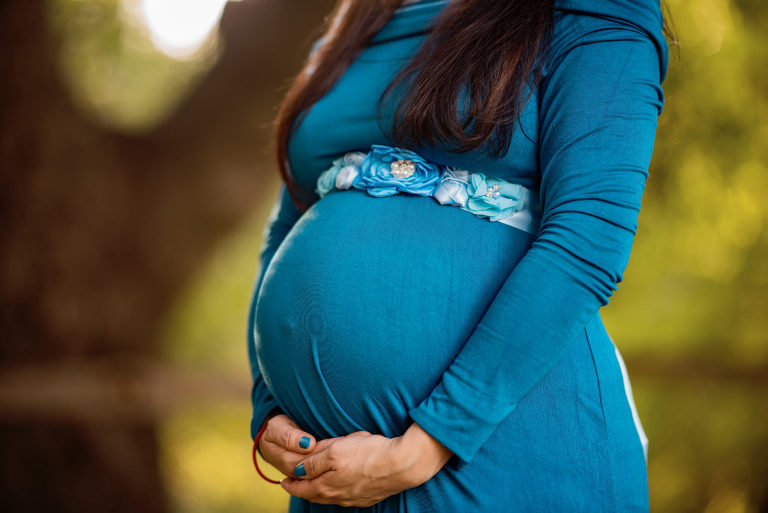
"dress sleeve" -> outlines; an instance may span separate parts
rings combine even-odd
[[[253,381],[251,393],[253,412],[251,422],[251,438],[255,439],[257,433],[267,415],[272,411],[279,408],[265,384],[261,374],[255,352],[254,328],[256,301],[267,269],[276,251],[297,220],[301,217],[301,213],[293,202],[285,184],[281,183],[264,231],[259,260],[260,266],[252,292],[249,310],[247,328],[248,353]]]
[[[636,25],[614,19],[580,15],[569,22],[567,33],[554,39],[543,82],[538,90],[542,221],[540,230],[530,249],[513,269],[461,350],[428,397],[408,412],[412,420],[453,452],[463,462],[469,462],[500,423],[515,410],[516,405],[553,366],[569,344],[608,300],[621,280],[629,258],[654,142],[657,120],[664,103],[660,65],[666,58],[645,32]]]

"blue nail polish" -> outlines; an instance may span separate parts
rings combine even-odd
[[[306,472],[304,468],[304,464],[302,463],[295,467],[294,472],[295,476],[302,477],[306,475]]]
[[[303,449],[307,449],[310,445],[310,438],[305,436],[302,436],[299,442],[299,446]]]

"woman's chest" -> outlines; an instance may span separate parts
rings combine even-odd
[[[318,176],[338,157],[349,151],[367,151],[371,144],[384,144],[393,145],[392,126],[395,110],[401,96],[396,89],[386,101],[380,103],[381,95],[396,75],[408,62],[426,36],[423,34],[369,45],[357,58],[328,92],[312,106],[289,140],[288,155],[293,175],[303,189],[313,190]],[[534,190],[538,190],[538,151],[536,141],[538,137],[538,102],[535,92],[521,113],[519,122],[515,124],[509,148],[503,157],[497,158],[485,154],[482,148],[465,153],[452,153],[440,147],[418,147],[412,149],[426,158],[440,164],[450,165],[519,183]],[[457,108],[462,112],[468,100],[462,96],[458,99]]]

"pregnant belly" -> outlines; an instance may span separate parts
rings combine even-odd
[[[530,234],[500,223],[494,223],[457,208],[439,205],[433,198],[402,194],[379,199],[353,190],[330,194],[313,205],[287,235],[267,269],[256,306],[255,341],[259,364],[266,383],[280,405],[304,428],[323,438],[362,429],[391,436],[401,435],[408,424],[407,412],[427,396],[460,350],[502,284],[532,242]]]

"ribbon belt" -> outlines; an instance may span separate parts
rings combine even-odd
[[[383,145],[373,144],[368,154],[354,150],[333,161],[332,165],[319,175],[315,191],[321,198],[334,191],[354,189],[364,190],[370,195],[376,197],[388,196],[402,192],[432,197],[442,205],[457,206],[479,217],[506,224],[533,234],[537,233],[540,221],[540,211],[537,194],[519,184],[454,167],[436,164],[408,149]]]

